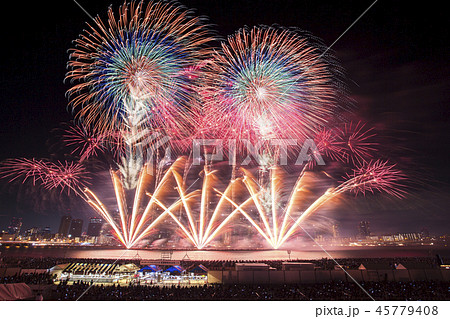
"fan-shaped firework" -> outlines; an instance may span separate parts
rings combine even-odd
[[[154,203],[158,206],[175,221],[182,231],[183,236],[189,239],[193,245],[199,248],[205,247],[218,237],[227,225],[233,223],[237,215],[241,215],[248,220],[255,230],[275,249],[280,247],[300,229],[303,222],[328,202],[346,192],[352,192],[361,193],[379,191],[397,196],[401,196],[405,193],[398,188],[405,177],[401,172],[385,162],[377,161],[355,170],[347,176],[346,180],[335,187],[330,187],[319,194],[314,193],[310,189],[316,179],[312,173],[302,171],[295,183],[294,187],[287,187],[285,173],[280,167],[271,166],[268,184],[261,185],[249,171],[241,168],[243,176],[236,179],[232,179],[222,192],[214,186],[217,173],[206,166],[203,170],[201,188],[195,188],[187,192],[183,179],[174,168],[169,168],[167,172],[171,172],[176,182],[179,197],[175,201],[163,204],[167,196],[161,197],[162,191],[151,195],[150,203]],[[241,201],[234,199],[232,193],[239,189]],[[141,239],[146,235],[144,231],[136,238]],[[183,212],[177,214],[174,210],[178,208]],[[166,173],[164,181],[168,178]]]
[[[108,10],[108,20],[105,25],[98,16],[94,25],[89,27],[75,42],[76,46],[71,51],[67,79],[78,82],[68,91],[73,107],[79,109],[79,115],[87,125],[93,125],[99,130],[114,128],[123,125],[144,128],[159,129],[175,137],[184,135],[192,124],[191,115],[199,105],[195,95],[196,81],[191,73],[195,71],[195,67],[207,56],[210,50],[204,46],[211,38],[206,27],[201,24],[201,19],[191,16],[191,12],[169,3],[150,3],[145,8],[142,2],[137,4],[133,2],[120,7],[119,18],[115,18],[112,8]]]
[[[268,139],[303,139],[310,136],[326,123],[338,107],[338,97],[342,92],[339,88],[339,68],[318,40],[297,31],[271,27],[255,27],[250,30],[242,29],[233,36],[229,37],[227,42],[222,44],[222,52],[216,52],[208,68],[208,86],[203,93],[207,106],[205,113],[209,124],[220,137],[258,141]]]
[[[311,183],[304,179],[308,173],[302,172],[287,198],[289,199],[283,203],[281,194],[283,179],[280,175],[279,168],[275,167],[271,169],[271,176],[269,185],[260,185],[248,174],[245,183],[257,208],[258,214],[252,217],[248,212],[240,211],[245,216],[272,247],[277,248],[287,241],[293,234],[301,228],[301,223],[329,201],[346,192],[364,193],[378,191],[401,197],[405,195],[405,191],[401,189],[401,184],[405,179],[405,175],[400,171],[395,169],[395,165],[390,165],[382,161],[375,161],[354,170],[352,174],[347,175],[346,180],[335,187],[328,188],[323,194],[316,196],[312,202],[306,203],[307,185]],[[264,205],[264,194],[268,190],[270,201],[268,205]]]
[[[308,172],[302,171],[293,188],[286,188],[284,173],[279,166],[271,166],[268,184],[261,185],[248,170],[241,169],[243,176],[230,181],[222,191],[216,187],[217,179],[216,172],[207,166],[203,168],[201,176],[201,187],[192,187],[195,183],[187,187],[181,173],[186,165],[185,158],[181,157],[165,170],[163,177],[158,181],[146,172],[146,166],[140,171],[132,205],[127,202],[127,191],[124,186],[123,177],[119,172],[110,171],[117,203],[118,217],[111,213],[94,192],[87,188],[82,189],[81,178],[84,170],[80,164],[63,163],[55,164],[43,161],[22,159],[7,161],[2,167],[2,176],[14,179],[21,177],[25,180],[32,177],[34,182],[40,182],[46,188],[66,188],[73,191],[80,196],[100,214],[111,227],[116,238],[127,248],[133,247],[157,228],[169,216],[180,229],[180,233],[198,248],[204,248],[217,238],[227,226],[233,223],[237,215],[242,215],[273,248],[278,248],[300,229],[301,223],[329,201],[346,192],[364,193],[378,191],[401,197],[406,193],[399,187],[405,176],[392,165],[382,161],[375,161],[356,169],[338,186],[329,188],[324,192],[317,195],[310,192],[309,188],[314,180]],[[236,191],[240,200],[233,198]]]

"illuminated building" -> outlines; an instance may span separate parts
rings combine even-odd
[[[69,233],[70,226],[71,224],[72,218],[70,215],[66,215],[62,217],[61,220],[59,228],[58,233],[60,236],[61,237],[67,237]]]
[[[21,228],[22,224],[22,218],[18,218],[14,217],[11,220],[10,224],[8,227],[8,234],[18,236],[20,233]]]
[[[73,238],[81,237],[83,224],[83,220],[81,219],[73,219],[70,226],[69,235]]]
[[[89,224],[88,226],[87,235],[91,237],[98,237],[102,228],[103,222],[102,218],[94,217],[92,218],[90,218]]]
[[[361,221],[358,228],[359,230],[359,235],[362,237],[370,236],[371,232],[370,231],[370,223],[367,221]]]

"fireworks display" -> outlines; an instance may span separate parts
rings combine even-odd
[[[372,128],[366,128],[365,124],[360,123],[355,124],[351,122],[344,124],[342,129],[339,130],[338,137],[341,144],[345,159],[349,162],[351,162],[354,164],[361,164],[366,162],[368,158],[372,158],[371,154],[376,151],[376,143],[372,140],[375,135]]]
[[[68,128],[65,132],[62,138],[67,147],[72,148],[72,154],[80,155],[80,163],[91,157],[98,155],[105,150],[107,141],[107,136],[104,134],[98,134],[86,127],[79,125],[73,125]]]
[[[377,161],[372,161],[362,166],[355,169],[352,174],[348,175],[348,179],[342,184],[341,189],[344,190],[351,190],[357,194],[360,193],[364,194],[368,192],[374,193],[376,191],[381,191],[397,197],[403,197],[406,193],[402,186],[401,182],[406,180],[406,177],[403,172],[396,168],[396,164],[390,164],[385,161],[375,160]]]
[[[249,30],[242,29],[228,39],[227,43],[222,43],[222,50],[215,53],[209,65],[207,74],[208,82],[204,92],[207,105],[205,112],[210,125],[221,138],[248,139],[254,141],[269,139],[292,139],[303,140],[312,135],[324,126],[339,106],[338,101],[339,92],[336,74],[339,70],[321,43],[312,37],[298,31],[272,27],[255,27]]]
[[[87,182],[87,173],[83,165],[79,163],[65,162],[63,163],[59,162],[55,163],[43,160],[29,159],[11,159],[3,162],[0,172],[1,175],[6,178],[10,178],[10,181],[20,179],[24,182],[31,180],[34,185],[40,184],[47,189],[59,188],[62,190],[66,189],[70,192],[69,190],[76,191]]]
[[[168,3],[150,3],[145,7],[143,2],[132,3],[121,6],[118,18],[114,16],[113,8],[109,8],[107,24],[97,17],[94,24],[75,41],[76,47],[71,50],[67,79],[76,83],[68,92],[74,109],[78,109],[78,115],[86,124],[94,126],[100,131],[120,128],[123,126],[146,127],[152,130],[161,130],[171,136],[183,136],[193,125],[193,115],[198,111],[199,103],[195,95],[197,84],[193,75],[195,68],[211,50],[204,45],[211,40],[208,30],[199,18],[193,17],[189,11]]]
[[[297,233],[305,220],[333,199],[347,192],[362,194],[381,192],[400,198],[406,194],[400,184],[407,178],[395,165],[374,158],[376,147],[374,130],[363,123],[339,122],[342,117],[337,115],[346,107],[340,103],[344,94],[340,67],[321,41],[302,31],[277,27],[258,27],[241,29],[222,43],[221,49],[213,49],[208,46],[213,38],[201,19],[193,16],[190,11],[166,2],[132,3],[120,6],[118,18],[109,8],[106,23],[97,17],[92,25],[80,35],[71,51],[67,77],[74,85],[68,91],[70,102],[81,124],[70,127],[62,137],[66,145],[79,160],[53,163],[45,160],[14,159],[5,161],[0,170],[1,176],[12,180],[30,181],[47,189],[58,188],[72,191],[92,207],[110,226],[112,235],[127,249],[142,243],[161,227],[168,227],[199,249],[207,247],[243,220],[272,247],[277,250]],[[265,143],[254,152],[263,161],[255,165],[251,161],[245,168],[233,162],[231,172],[221,172],[221,166],[205,158],[211,151],[206,148],[200,158],[203,166],[194,166],[193,138],[202,138],[237,141],[240,158],[249,155],[242,146]],[[105,153],[114,154],[109,164],[115,205],[107,204],[89,186],[85,164]],[[298,176],[293,187],[288,186],[286,175],[293,174],[276,163],[283,147],[301,144],[308,140],[314,141],[316,147],[308,160],[297,165]],[[343,180],[337,183],[316,160],[319,155],[332,162],[342,166]],[[314,190],[313,184],[319,174],[327,176],[329,185],[322,191]],[[178,152],[185,154],[173,160],[165,145],[175,146]]]

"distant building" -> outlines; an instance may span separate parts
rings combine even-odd
[[[431,237],[430,236],[429,230],[425,227],[423,227],[421,231],[421,236],[425,238]]]
[[[25,237],[29,239],[27,240],[37,240],[38,238],[39,232],[39,228],[37,227],[33,227],[31,228],[26,230],[25,233]]]
[[[72,238],[81,237],[83,224],[83,220],[81,219],[73,219],[70,226],[69,234]]]
[[[33,227],[31,228],[26,230],[25,232],[25,236],[31,236],[37,234],[38,234],[39,230],[39,228],[37,227]]]
[[[90,218],[89,224],[88,226],[87,235],[91,237],[96,237],[100,236],[100,232],[102,228],[103,223],[103,219],[98,217],[92,217],[94,218]]]
[[[4,241],[14,241],[16,236],[13,234],[8,234],[7,232],[3,232],[1,233],[0,234],[0,239]]]
[[[398,236],[399,240],[402,241],[417,241],[421,239],[422,238],[422,234],[420,233],[399,233]]]
[[[59,228],[58,233],[60,236],[61,237],[66,237],[68,236],[72,220],[72,217],[69,215],[64,215],[66,216],[62,216],[61,219]]]
[[[337,224],[333,224],[332,227],[332,237],[334,238],[338,238],[339,236],[339,229]]]
[[[42,239],[47,239],[47,240],[52,238],[51,230],[50,227],[47,226],[42,229],[41,234]]]
[[[114,236],[108,233],[101,233],[98,239],[97,243],[103,245],[112,245],[116,243]]]
[[[22,218],[13,217],[11,220],[10,224],[8,227],[8,234],[17,236],[21,233],[20,232],[22,225]]]
[[[367,221],[361,221],[358,228],[359,230],[359,235],[362,237],[370,236],[371,235],[370,228],[370,223]]]

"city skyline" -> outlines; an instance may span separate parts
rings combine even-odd
[[[57,236],[57,239],[81,237],[81,236],[90,237],[99,237],[106,224],[102,218],[97,216],[89,218],[86,224],[83,219],[75,219],[69,214],[61,216],[59,223],[59,227],[54,232],[50,226],[40,227],[33,226],[31,227],[22,227],[22,219],[13,217],[10,222],[7,230],[0,230],[0,234],[13,234],[17,237],[21,236],[24,237],[35,234],[49,234]],[[325,238],[329,240],[342,239],[358,239],[382,237],[403,236],[407,237],[412,236],[417,239],[422,238],[436,237],[450,235],[447,233],[436,234],[431,232],[427,227],[423,227],[419,230],[404,232],[397,232],[391,233],[384,231],[372,231],[370,227],[370,221],[364,220],[355,224],[354,230],[346,230],[342,236],[342,229],[338,223],[333,224],[330,232],[320,230],[315,232],[314,237],[319,238]],[[73,235],[74,227],[79,228],[79,235]],[[81,227],[74,226],[74,222],[79,225],[81,220]]]

